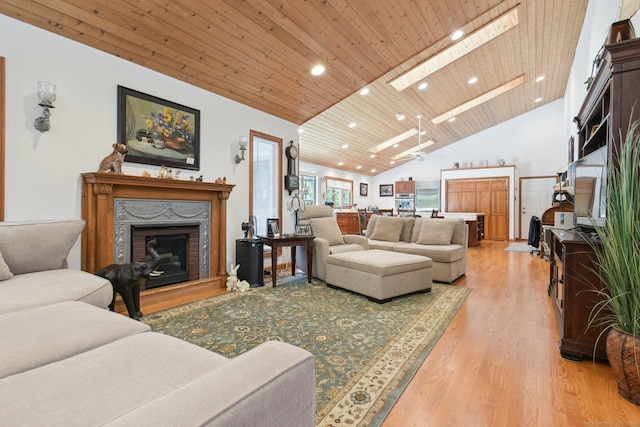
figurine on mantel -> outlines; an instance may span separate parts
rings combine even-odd
[[[120,174],[122,174],[121,167],[124,157],[128,150],[126,145],[118,143],[112,144],[113,152],[104,158],[100,163],[98,172]]]
[[[226,184],[226,176],[221,178],[219,177],[217,178],[214,183],[219,184]]]
[[[190,179],[191,181],[202,182],[203,180],[203,175],[201,175],[198,177],[191,176]]]

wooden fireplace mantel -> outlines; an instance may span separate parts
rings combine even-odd
[[[132,176],[117,174],[91,172],[81,174],[83,179],[82,194],[82,218],[87,222],[82,235],[82,269],[92,273],[114,262],[114,199],[154,199],[176,201],[206,201],[211,203],[210,223],[210,278],[201,278],[211,282],[215,288],[222,288],[226,279],[226,240],[227,202],[234,185],[192,181]]]

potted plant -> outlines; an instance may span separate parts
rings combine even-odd
[[[589,324],[607,322],[603,334],[607,332],[606,345],[607,356],[617,381],[619,393],[634,404],[640,405],[640,174],[640,134],[638,130],[639,122],[633,122],[629,127],[624,141],[619,150],[617,160],[617,167],[610,167],[607,174],[607,203],[606,222],[604,227],[596,227],[599,242],[594,247],[598,262],[597,271],[604,287],[596,292],[602,300],[592,309]]]

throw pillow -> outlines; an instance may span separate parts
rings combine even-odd
[[[340,245],[344,244],[342,233],[335,218],[331,217],[326,217],[322,218],[312,218],[311,223],[312,229],[315,236],[320,238],[327,239],[329,246]]]
[[[13,275],[3,258],[1,251],[0,254],[0,281],[6,280],[12,277]]]
[[[4,260],[13,274],[18,274],[57,269],[66,268],[68,254],[84,228],[85,222],[81,220],[62,220],[58,221],[5,222],[0,225],[0,250],[3,254]]]
[[[450,221],[441,220],[435,219],[437,220],[427,220],[423,221],[417,243],[428,245],[450,245],[453,234],[455,224]]]
[[[379,215],[375,214],[373,214],[369,219],[367,225],[366,234],[365,232],[365,237],[370,238],[374,231],[376,222],[378,217],[379,219]]]
[[[404,218],[398,217],[390,217],[382,216],[377,219],[373,233],[370,238],[373,240],[377,240],[393,242],[397,242],[399,241],[404,222]]]
[[[403,225],[400,236],[400,241],[409,242],[411,241],[412,231],[414,226],[415,220],[415,218],[411,217],[403,217],[404,223],[403,221]]]

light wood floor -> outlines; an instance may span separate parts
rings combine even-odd
[[[473,288],[472,292],[387,417],[383,427],[435,426],[640,426],[640,407],[633,405],[618,395],[614,377],[608,365],[591,361],[571,362],[560,357],[557,343],[559,336],[547,288],[549,277],[549,264],[540,258],[527,253],[505,252],[508,242],[483,241],[480,246],[469,249],[468,269],[465,277],[455,282],[454,286]],[[163,308],[187,302],[181,300],[167,303]]]

